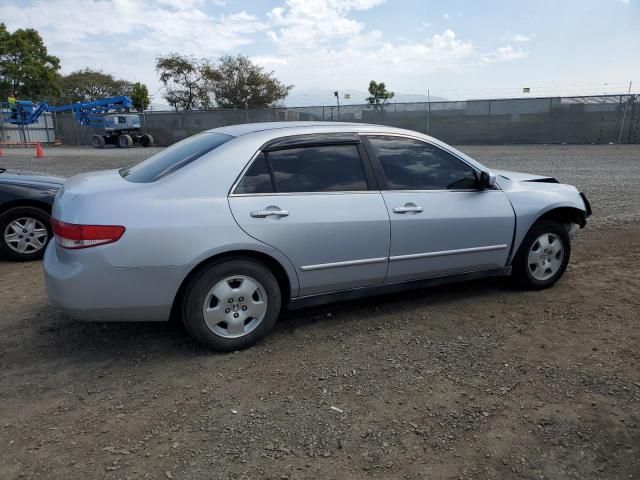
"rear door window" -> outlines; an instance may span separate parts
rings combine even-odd
[[[264,153],[260,153],[251,165],[235,188],[234,193],[239,194],[273,193],[274,190],[271,177]]]
[[[120,175],[128,181],[138,183],[149,183],[160,179],[180,169],[207,153],[234,138],[233,136],[211,132],[203,132],[181,141],[171,146],[136,165],[120,170]]]
[[[284,149],[268,152],[267,157],[273,170],[276,191],[288,193],[350,191],[364,191],[368,189],[367,179],[357,145],[353,144],[344,145],[326,145]]]

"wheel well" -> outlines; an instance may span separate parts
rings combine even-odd
[[[271,271],[277,280],[281,290],[281,297],[284,303],[290,296],[291,288],[288,276],[284,268],[279,262],[272,257],[261,252],[246,250],[236,250],[222,253],[205,259],[192,269],[182,282],[174,299],[171,312],[171,319],[179,319],[181,301],[186,287],[191,279],[201,271],[213,263],[232,258],[249,258],[257,261],[261,263]]]
[[[583,227],[586,225],[586,216],[585,212],[577,208],[571,207],[560,207],[551,210],[545,213],[534,222],[535,223],[541,220],[553,220],[562,223],[576,223]]]
[[[37,208],[46,212],[47,214],[51,215],[52,206],[44,202],[36,200],[21,199],[7,202],[0,205],[0,215],[11,209],[19,207],[32,207]]]

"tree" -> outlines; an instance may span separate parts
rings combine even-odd
[[[164,98],[176,111],[185,110],[203,109],[210,108],[213,104],[210,88],[210,82],[216,76],[215,69],[208,60],[204,59],[199,60],[194,57],[181,55],[177,53],[172,53],[166,56],[157,58],[156,67],[160,80],[164,86]]]
[[[251,62],[247,57],[239,55],[235,57],[227,55],[220,58],[220,65],[216,67],[216,73],[210,80],[216,103],[221,108],[263,108],[274,104],[286,98],[293,85],[285,85],[275,78],[273,72],[265,72],[263,68]]]
[[[150,102],[148,90],[145,84],[139,83],[141,82],[137,82],[132,85],[131,92],[131,96],[134,107],[139,111],[142,111],[149,107]]]
[[[375,110],[382,110],[389,100],[395,96],[394,92],[387,91],[385,83],[383,82],[378,83],[372,80],[369,85],[368,89],[370,96],[366,99],[369,103],[369,104],[373,105]]]
[[[38,100],[57,93],[56,79],[57,73],[60,68],[60,62],[58,58],[49,54],[42,39],[35,29],[19,29],[12,33],[8,32],[4,23],[0,23],[0,98],[5,99],[11,95],[21,98]]]
[[[113,75],[102,72],[87,68],[76,71],[60,78],[59,83],[60,94],[56,100],[60,104],[74,103],[124,95],[130,95],[132,88],[132,84],[125,80],[115,78]]]

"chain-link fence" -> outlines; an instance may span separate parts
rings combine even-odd
[[[369,105],[322,106],[236,110],[222,110],[175,112],[148,112],[141,116],[144,130],[153,135],[157,145],[168,145],[201,131],[213,128],[240,123],[290,121],[339,121],[371,123],[398,127],[427,133],[451,144],[531,144],[554,143],[596,144],[607,143],[640,143],[640,95],[604,95],[602,96],[501,99],[410,103],[394,103],[376,107]],[[56,115],[56,131],[59,139],[66,145],[89,145],[91,136],[96,133],[95,129],[77,125],[71,115]]]

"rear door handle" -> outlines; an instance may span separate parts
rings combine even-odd
[[[423,208],[412,203],[408,203],[401,207],[394,207],[393,212],[397,214],[414,213],[419,213],[423,212]]]
[[[289,215],[289,211],[280,209],[277,207],[267,207],[266,209],[254,211],[250,211],[250,216],[254,218],[265,218],[271,216],[285,217]]]

